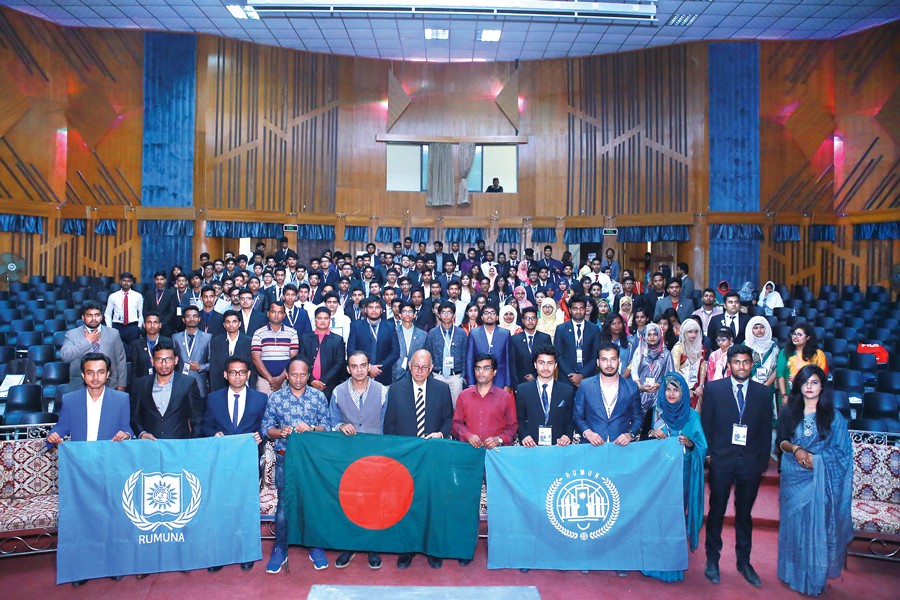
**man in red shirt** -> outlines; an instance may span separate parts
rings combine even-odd
[[[470,443],[474,447],[484,447],[489,450],[505,444],[511,444],[518,427],[515,403],[511,394],[493,384],[497,369],[497,358],[488,353],[481,353],[475,356],[474,375],[476,383],[460,393],[457,402],[452,427],[452,434],[454,438]]]

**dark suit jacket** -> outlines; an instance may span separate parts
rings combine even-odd
[[[640,294],[633,293],[631,298],[632,300],[632,311],[633,311],[640,307],[644,307],[644,296]],[[626,295],[623,293],[621,294],[617,294],[614,300],[612,308],[612,312],[618,314],[620,311],[620,301]],[[648,316],[652,318],[652,314]]]
[[[154,311],[159,313],[162,326],[160,333],[169,337],[174,330],[176,323],[176,309],[178,308],[176,295],[174,290],[170,288],[166,288],[163,293],[159,303],[157,305],[156,296],[157,289],[154,287],[146,292],[143,297],[143,313]]]
[[[772,435],[772,424],[773,412],[771,391],[763,385],[748,379],[745,395],[745,408],[742,423],[747,426],[747,446],[732,445],[733,425],[739,422],[739,414],[737,402],[732,389],[731,377],[707,383],[704,393],[701,420],[702,426],[708,442],[711,469],[720,469],[722,473],[730,472],[742,461],[752,473],[762,474],[768,466]]]
[[[201,427],[201,437],[211,437],[220,432],[227,435],[254,433],[259,431],[267,400],[266,394],[257,391],[250,387],[246,387],[246,400],[244,412],[236,429],[230,417],[228,407],[232,399],[226,386],[208,396],[206,410]]]
[[[149,351],[146,336],[142,336],[138,339],[130,342],[131,369],[129,382],[132,383],[137,379],[148,375],[153,365]],[[157,340],[157,344],[161,342],[172,344],[172,339],[166,336],[160,335]]]
[[[384,420],[384,434],[389,435],[416,436],[416,423],[415,402],[412,377],[405,377],[390,386],[388,393],[386,410]],[[433,376],[429,376],[425,385],[425,434],[441,432],[444,438],[449,439],[451,430],[453,413],[450,389],[446,383],[436,380]]]
[[[283,322],[284,326],[292,328],[297,332],[298,338],[303,335],[312,331],[312,325],[310,321],[308,312],[297,304],[289,311],[285,305],[286,316]],[[292,312],[293,324],[287,317],[287,313]],[[266,319],[266,323],[268,323],[268,319]],[[252,333],[250,334],[252,338]]]
[[[139,378],[133,385],[131,402],[132,406],[131,427],[137,437],[146,431],[159,439],[186,439],[200,436],[200,428],[205,409],[196,380],[176,372],[172,378],[172,389],[169,404],[165,415],[161,415],[153,399],[152,390],[156,375]]]
[[[657,296],[657,292],[652,288],[643,295],[644,301],[644,306],[647,312],[648,316],[652,319],[655,312],[656,303],[660,300]],[[668,293],[665,293],[664,297],[668,297]]]
[[[358,320],[364,319],[366,318],[365,311],[361,308],[359,308],[359,318],[356,313],[358,307],[351,301],[346,304],[343,309],[344,314],[351,320],[351,322]]]
[[[436,319],[432,307],[432,303],[427,299],[426,299],[419,310],[415,320],[415,326],[420,329],[427,332],[436,325]]]
[[[526,334],[524,331],[512,336],[510,340],[509,351],[509,361],[510,379],[514,387],[525,382],[525,376],[529,375],[536,376],[533,353],[529,352]],[[532,346],[534,350],[546,345],[553,345],[552,338],[547,334],[539,331],[535,331]]]
[[[210,390],[215,391],[227,387],[228,383],[223,374],[229,359],[227,333],[213,337],[209,345],[209,376]],[[258,375],[252,360],[251,351],[252,337],[239,332],[239,336],[235,346],[234,356],[247,360],[250,373],[249,386],[255,387]]]
[[[333,389],[347,378],[345,351],[345,345],[342,336],[332,333],[325,337],[320,345],[317,334],[313,333],[304,334],[299,340],[299,355],[305,358],[310,366],[310,382],[315,381],[312,377],[312,370],[317,354],[321,353],[321,361],[322,371],[320,380],[325,384],[324,395],[330,401]]]
[[[557,326],[554,338],[554,345],[558,352],[559,373],[560,379],[567,379],[569,374],[579,373],[585,377],[591,377],[597,374],[597,360],[600,341],[600,331],[596,325],[586,320],[583,322],[582,353],[582,366],[579,370],[576,361],[577,357],[576,350],[575,325],[574,321],[568,321]]]
[[[530,381],[519,385],[516,389],[516,403],[518,423],[518,435],[520,441],[529,436],[537,443],[539,439],[539,427],[544,426],[544,416],[543,407],[540,396],[540,387],[538,381]],[[572,439],[574,431],[573,413],[575,388],[567,382],[555,380],[552,386],[548,424],[552,430],[552,437],[554,446],[560,437],[565,435]]]
[[[708,339],[713,347],[715,347],[715,341],[717,330],[725,326],[725,313],[712,317],[706,334]],[[738,331],[734,338],[735,345],[744,343],[746,326],[750,319],[750,316],[742,312],[738,312]]]
[[[374,379],[383,385],[390,385],[392,381],[392,370],[394,365],[400,357],[400,347],[396,329],[389,323],[382,321],[378,327],[377,340],[374,340],[368,319],[351,322],[349,337],[347,344],[347,356],[358,350],[365,351],[369,356],[370,364],[382,364],[382,373]],[[375,350],[373,355],[373,340],[375,344]]]
[[[491,354],[497,358],[497,369],[493,384],[498,387],[512,386],[509,371],[509,342],[510,336],[508,331],[496,325],[493,335]],[[468,385],[475,385],[474,373],[475,356],[480,353],[489,353],[489,348],[486,334],[483,325],[473,329],[469,334],[466,351],[465,377]]]
[[[200,319],[199,330],[214,336],[224,333],[223,318],[222,314],[214,310],[209,313],[204,313],[203,308],[200,306]],[[206,318],[206,322],[204,322],[204,318]]]
[[[260,328],[265,327],[268,323],[268,317],[263,313],[258,311],[252,310],[250,314],[249,321],[245,316],[243,310],[240,310],[239,315],[241,323],[240,333],[252,338],[253,334]]]
[[[71,434],[71,441],[87,441],[87,420],[86,397],[88,392],[86,388],[64,394],[57,424],[51,429],[50,433],[56,432],[62,437]],[[130,406],[128,394],[108,388],[104,391],[103,404],[101,411],[98,432],[98,440],[111,440],[120,430],[133,435],[129,421]]]

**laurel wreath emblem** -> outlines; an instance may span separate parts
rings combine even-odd
[[[555,480],[551,485],[548,490],[545,504],[547,517],[553,527],[562,534],[572,539],[576,539],[578,535],[577,533],[568,529],[561,524],[556,517],[554,498],[556,492],[562,482],[562,477]]]
[[[615,485],[607,477],[602,477],[601,480],[610,493],[612,502],[612,507],[606,523],[597,531],[591,532],[590,539],[596,539],[606,534],[615,524],[618,518],[620,510],[620,495]]]
[[[557,519],[556,515],[554,498],[556,492],[562,483],[562,477],[555,479],[548,489],[545,502],[545,508],[548,519],[553,527],[560,533],[571,539],[596,539],[608,533],[615,524],[620,514],[620,495],[615,485],[606,476],[600,479],[610,493],[612,504],[608,518],[602,527],[595,531],[591,532],[589,536],[582,533],[579,537],[578,533],[567,528]]]
[[[186,479],[190,486],[192,494],[191,501],[185,510],[179,514],[177,518],[171,521],[163,522],[150,522],[139,512],[134,508],[134,491],[138,479],[143,471],[142,469],[132,474],[127,480],[122,491],[122,506],[130,521],[138,528],[143,531],[155,531],[160,527],[166,527],[170,530],[183,528],[197,513],[200,505],[202,489],[198,477],[183,469]]]

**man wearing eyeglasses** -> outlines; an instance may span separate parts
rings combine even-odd
[[[169,439],[187,439],[193,437],[199,437],[200,425],[204,412],[203,402],[196,379],[177,372],[178,358],[172,344],[161,342],[156,344],[153,353],[154,374],[139,378],[133,383],[131,425],[138,438],[144,440]]]
[[[233,356],[226,362],[224,376],[228,383],[227,387],[217,390],[208,396],[206,410],[201,428],[201,436],[206,437],[245,434],[252,434],[260,449],[262,441],[259,432],[267,401],[267,395],[247,387],[250,372],[248,360],[241,357]],[[241,563],[241,570],[250,570],[253,566],[253,561]],[[222,565],[207,568],[209,572],[216,572],[222,569]]]

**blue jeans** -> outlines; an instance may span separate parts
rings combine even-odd
[[[288,548],[287,533],[287,517],[285,513],[284,495],[285,481],[285,456],[276,453],[275,460],[275,481],[278,499],[275,515],[275,547],[281,549],[286,553]]]

